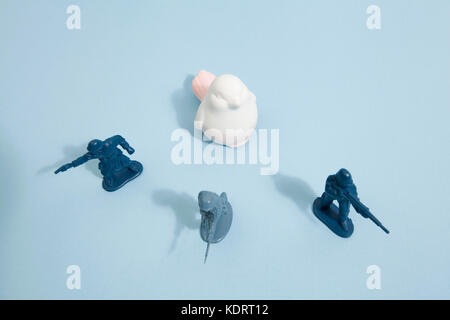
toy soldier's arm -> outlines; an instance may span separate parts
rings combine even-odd
[[[135,151],[122,136],[118,135],[117,135],[113,137],[114,141],[129,153],[130,155],[134,153]]]
[[[64,165],[59,168],[55,171],[55,174],[58,174],[59,172],[63,172],[71,168],[79,166],[85,163],[90,160],[96,158],[89,152],[84,155],[71,162]]]

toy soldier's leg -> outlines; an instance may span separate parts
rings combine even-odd
[[[329,207],[332,203],[334,199],[327,194],[323,192],[320,203],[321,207],[321,210],[324,210],[329,208]]]
[[[114,182],[111,168],[110,166],[102,165],[102,173],[104,181],[107,186],[113,186]]]
[[[339,217],[338,215],[339,222],[343,229],[346,230],[348,229],[347,223],[350,206],[349,202],[347,199],[343,199],[337,202],[339,202]]]
[[[136,172],[140,171],[141,167],[139,163],[137,162],[131,162],[129,166],[128,167],[135,172]]]
[[[114,181],[112,175],[105,175],[104,177],[105,183],[109,186],[113,186]]]
[[[121,157],[121,162],[120,160],[122,167],[130,168],[129,169],[135,172],[137,172],[141,169],[139,163],[135,161],[131,161],[127,156],[123,155]]]
[[[120,169],[125,168],[130,166],[131,162],[131,161],[127,156],[123,155],[122,154],[118,160],[118,165],[117,163],[118,169]]]

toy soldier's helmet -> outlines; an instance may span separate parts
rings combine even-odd
[[[100,150],[103,145],[103,142],[101,140],[95,139],[91,141],[90,141],[88,145],[87,150],[92,153],[95,153]]]
[[[337,172],[336,177],[338,184],[344,187],[352,185],[353,183],[352,177],[349,171],[343,168]]]
[[[198,196],[198,200],[199,206],[201,211],[208,212],[212,210],[215,207],[217,203],[218,197],[215,193],[207,191],[201,191]]]
[[[232,208],[228,202],[226,193],[224,192],[219,196],[213,192],[205,191],[201,191],[199,194],[198,199],[200,210],[205,212],[209,212],[213,211],[218,214],[225,214]]]

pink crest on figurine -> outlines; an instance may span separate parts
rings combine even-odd
[[[194,93],[201,102],[204,98],[209,87],[216,77],[215,75],[207,71],[203,70],[201,70],[192,81],[192,89]]]

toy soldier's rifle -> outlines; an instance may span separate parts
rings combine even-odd
[[[350,201],[350,202],[357,212],[365,218],[368,218],[378,226],[386,233],[389,234],[389,230],[385,228],[379,220],[370,212],[369,208],[360,202],[358,198],[347,192],[342,193],[346,199]]]
[[[81,165],[92,159],[94,159],[94,156],[90,153],[89,152],[84,155],[80,157],[69,163],[63,165],[57,169],[54,173],[56,174],[67,171],[69,169],[80,166]]]
[[[214,222],[214,217],[213,213],[208,212],[207,214],[208,228],[207,242],[207,246],[204,259],[204,262],[205,264],[208,256],[210,244],[210,239],[213,232],[213,227],[215,227]]]

